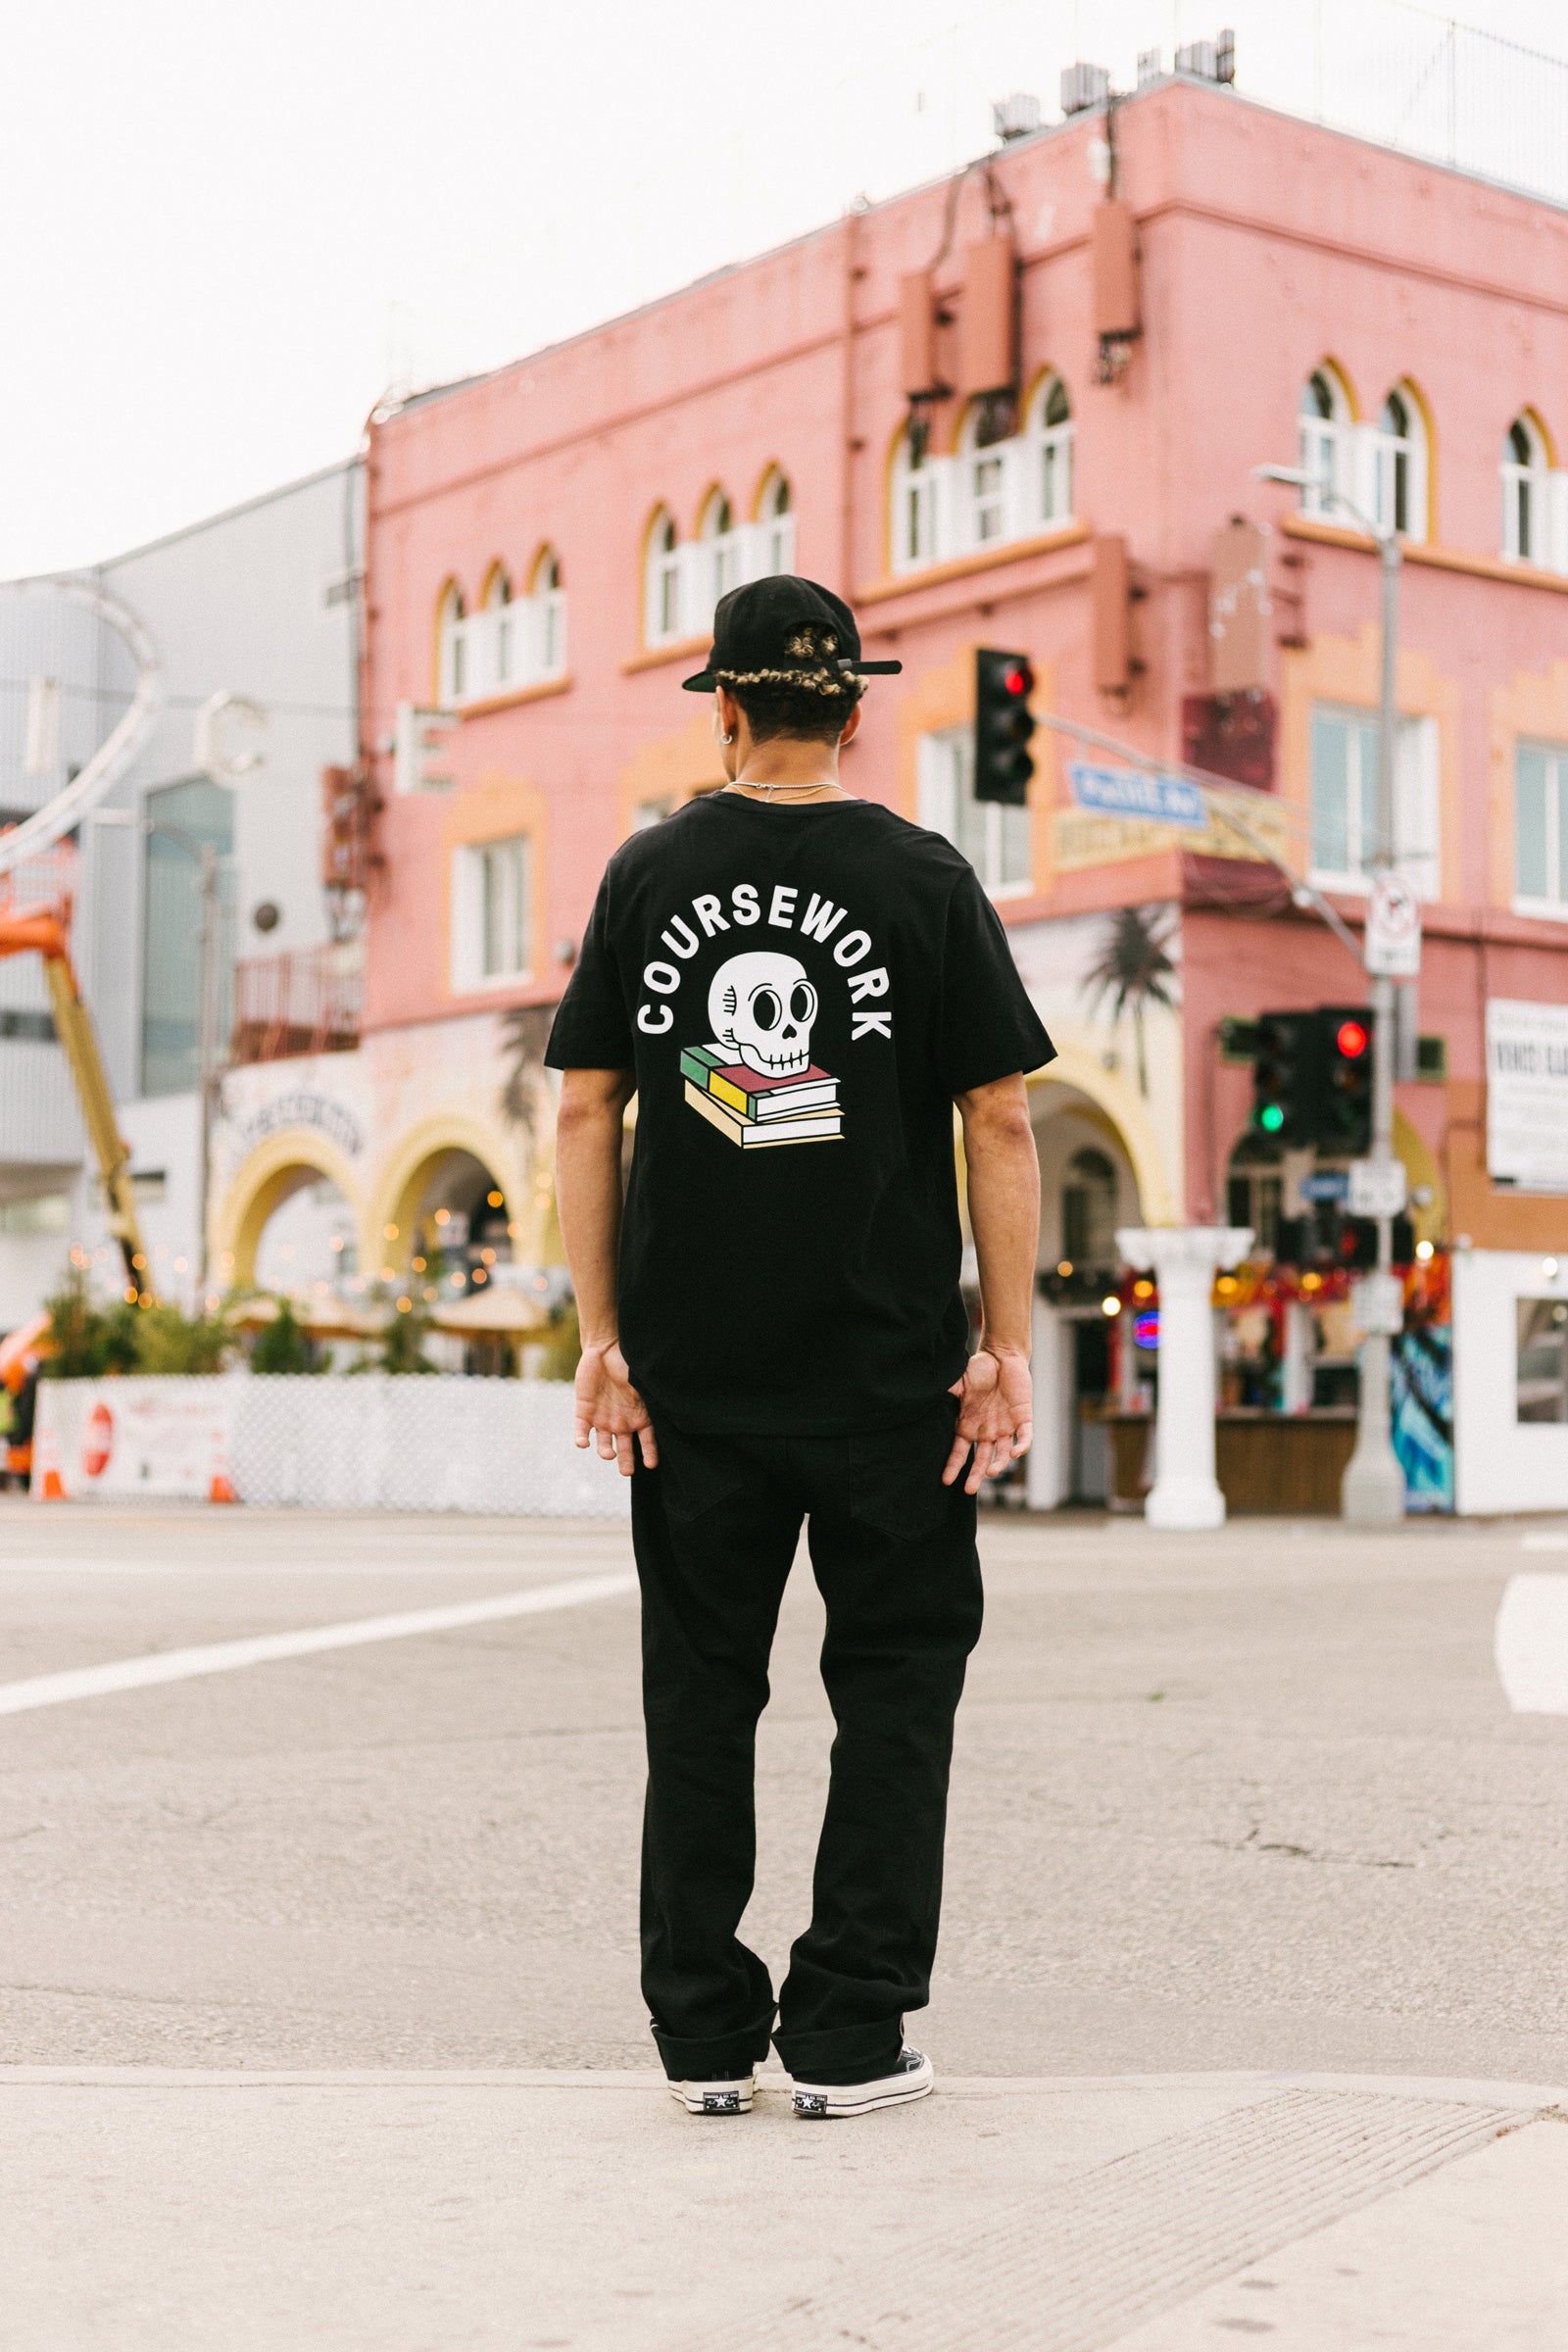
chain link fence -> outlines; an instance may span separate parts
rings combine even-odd
[[[241,1504],[616,1519],[629,1515],[628,1484],[615,1469],[572,1446],[572,1392],[569,1384],[454,1375],[257,1376],[243,1373],[216,1379],[129,1378],[108,1381],[46,1381],[41,1384],[33,1491],[40,1497],[211,1496],[228,1487]]]

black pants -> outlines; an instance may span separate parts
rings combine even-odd
[[[776,2003],[767,1968],[736,1936],[755,1882],[755,1727],[769,1694],[766,1664],[803,1518],[828,1620],[820,1666],[836,1722],[829,1793],[815,1866],[811,1924],[796,1943],[778,2001],[777,2048],[789,2072],[807,2081],[866,2082],[889,2070],[901,2047],[903,2012],[925,2005],[937,1936],[953,1720],[983,1614],[974,1499],[940,1483],[956,1410],[946,1398],[917,1422],[877,1434],[809,1439],[696,1436],[659,1425],[661,1467],[633,1476],[633,1534],[641,1587],[648,1774],[642,1879],[643,1987],[665,2071],[678,2080],[741,2077],[766,2052]]]

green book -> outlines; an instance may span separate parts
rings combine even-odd
[[[706,1092],[710,1072],[725,1065],[724,1055],[708,1046],[695,1046],[681,1050],[680,1068],[683,1077]]]

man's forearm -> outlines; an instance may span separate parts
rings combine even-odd
[[[959,1099],[964,1125],[969,1218],[976,1250],[984,1324],[982,1345],[996,1352],[1028,1357],[1031,1343],[1033,1295],[1040,1221],[1040,1187],[1038,1159],[1021,1078]]]
[[[621,1174],[622,1120],[629,1089],[598,1089],[586,1100],[573,1102],[570,1081],[582,1074],[568,1073],[557,1128],[556,1166],[558,1211],[578,1309],[580,1333],[585,1346],[610,1346],[617,1338],[617,1258],[622,1200]]]

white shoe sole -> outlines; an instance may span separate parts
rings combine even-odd
[[[702,2082],[667,2080],[666,2086],[670,2094],[693,2116],[714,2118],[752,2112],[755,2092],[755,2076],[742,2079]]]
[[[920,2069],[908,2075],[885,2078],[856,2085],[818,2085],[797,2082],[793,2088],[792,2112],[804,2120],[840,2120],[914,2101],[930,2094],[934,2087],[934,2071],[928,2058]]]

